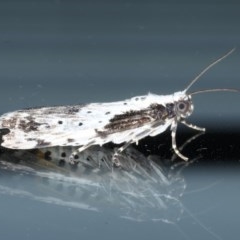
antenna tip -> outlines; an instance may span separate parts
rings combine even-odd
[[[224,59],[228,56],[233,52],[234,52],[236,48],[234,48],[232,49],[224,55],[218,59],[216,60],[205,68],[205,69],[202,70],[202,72],[200,72],[200,74],[195,77],[186,88],[185,91],[186,93],[194,83],[205,73],[211,68],[218,63]]]

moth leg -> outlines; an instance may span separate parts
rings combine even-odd
[[[204,134],[204,132],[200,132],[198,133],[185,141],[183,144],[184,145],[182,145],[178,148],[180,151],[184,149],[186,146],[199,137]],[[176,154],[174,154],[171,159],[171,161],[173,161],[177,158]]]
[[[203,132],[207,129],[199,127],[195,125],[188,123],[184,120],[181,120],[181,124],[182,123],[186,126],[195,130],[201,131]]]
[[[134,136],[132,136],[132,139],[116,150],[112,158],[113,164],[118,167],[122,165],[121,164],[119,161],[119,155],[130,145],[135,142],[138,146],[138,141],[149,135],[153,130],[150,127],[149,129],[145,129]]]
[[[177,127],[177,123],[178,122],[174,121],[171,126],[171,131],[172,143],[172,147],[174,151],[176,154],[177,155],[182,159],[185,161],[188,161],[188,158],[181,154],[177,147],[176,142],[176,135]]]
[[[76,165],[80,162],[78,160],[79,156],[78,155],[79,151],[75,151],[73,152],[72,152],[69,158],[69,163],[73,165]]]
[[[112,163],[113,161],[114,166],[119,167],[121,166],[121,164],[119,160],[119,156],[121,153],[122,152],[130,145],[135,141],[131,140],[128,142],[127,142],[122,146],[115,151],[112,158]]]

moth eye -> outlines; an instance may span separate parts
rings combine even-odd
[[[177,105],[178,111],[183,112],[185,112],[187,109],[187,104],[184,102],[179,102]]]

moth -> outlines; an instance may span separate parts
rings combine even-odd
[[[1,145],[6,148],[15,149],[34,149],[58,146],[79,146],[78,151],[81,152],[93,145],[101,145],[111,142],[123,145],[114,152],[113,161],[117,165],[117,156],[132,143],[138,143],[138,141],[148,136],[155,136],[162,133],[169,127],[171,131],[172,147],[175,153],[182,159],[186,161],[189,159],[178,150],[176,143],[176,134],[178,123],[182,123],[188,127],[200,131],[205,131],[205,128],[198,127],[186,122],[186,118],[192,114],[194,107],[192,100],[192,96],[196,94],[205,92],[224,91],[239,92],[239,90],[226,88],[222,89],[207,89],[188,93],[191,86],[206,72],[212,67],[232,53],[234,48],[226,54],[212,63],[207,67],[196,77],[191,82],[184,90],[168,95],[157,95],[149,93],[148,95],[135,97],[122,101],[103,103],[92,103],[83,105],[63,106],[45,107],[25,109],[11,112],[4,114],[0,117],[0,129],[8,129],[8,133],[3,136]],[[73,154],[69,160],[77,164],[77,155]]]

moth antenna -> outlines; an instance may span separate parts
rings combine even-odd
[[[233,49],[220,58],[215,61],[209,65],[198,75],[193,79],[184,91],[185,92],[187,92],[194,83],[204,74],[211,68],[218,63],[224,59],[228,56],[233,52],[235,51],[235,48],[233,48]]]
[[[214,92],[225,92],[223,91],[228,92],[240,92],[240,89],[224,88],[218,88],[214,89],[205,89],[197,91],[196,91],[188,94],[192,96],[193,95],[199,94],[199,93]]]

